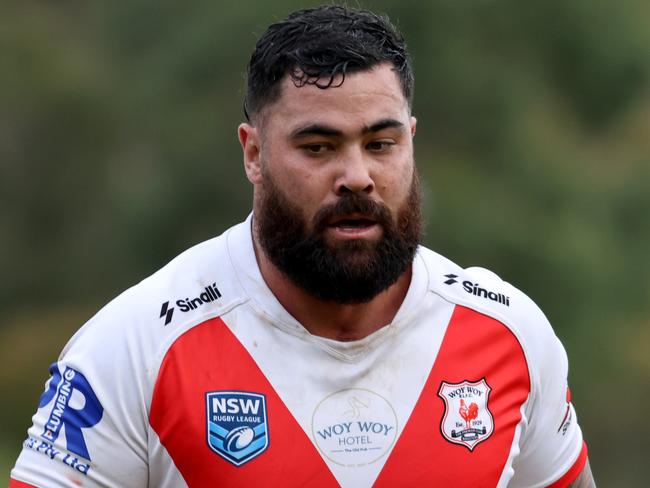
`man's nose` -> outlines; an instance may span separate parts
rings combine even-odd
[[[340,173],[335,183],[335,193],[339,196],[346,193],[363,193],[370,194],[375,189],[374,181],[370,173],[370,166],[371,162],[365,157],[362,150],[355,149],[349,151],[341,158],[340,165]]]

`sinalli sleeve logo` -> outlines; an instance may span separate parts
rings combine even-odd
[[[443,381],[438,392],[445,404],[445,411],[441,423],[441,432],[448,441],[465,446],[471,451],[481,442],[489,438],[494,430],[494,423],[492,415],[488,407],[489,396],[491,389],[484,378],[476,382],[465,381],[453,384]]]
[[[268,448],[269,440],[265,396],[261,394],[239,391],[215,391],[206,394],[207,422],[207,437],[210,448],[219,455],[236,466],[240,466],[261,454]]]

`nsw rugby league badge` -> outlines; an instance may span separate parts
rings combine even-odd
[[[438,394],[445,403],[445,409],[441,423],[441,431],[444,437],[450,442],[466,446],[471,452],[479,444],[490,437],[494,429],[494,421],[489,408],[489,396],[491,389],[484,378],[476,382],[466,381],[458,383],[452,383],[442,382]]]
[[[263,394],[243,391],[215,391],[206,393],[207,425],[207,438],[209,447],[220,456],[236,466],[240,466],[260,455],[266,450],[269,444],[269,433],[267,415],[266,398]]]

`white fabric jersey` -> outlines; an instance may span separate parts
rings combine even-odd
[[[585,464],[586,450],[567,391],[567,356],[543,314],[529,298],[485,269],[473,268],[465,270],[424,247],[417,250],[409,292],[392,322],[363,340],[343,343],[311,335],[281,306],[263,280],[253,250],[250,219],[180,255],[160,271],[116,298],[75,334],[51,368],[51,375],[14,470],[10,486],[68,487],[299,486],[331,487],[410,486],[563,486],[572,481]]]

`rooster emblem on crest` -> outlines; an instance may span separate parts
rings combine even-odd
[[[461,405],[459,411],[461,417],[465,420],[466,424],[466,429],[470,429],[470,422],[478,417],[479,408],[477,404],[473,402],[467,407],[463,399],[460,400]]]

